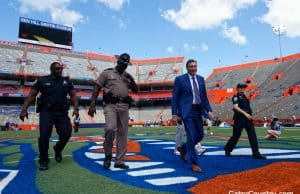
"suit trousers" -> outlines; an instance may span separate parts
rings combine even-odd
[[[190,113],[188,117],[184,119],[183,120],[186,132],[187,138],[187,142],[182,145],[182,149],[186,152],[187,156],[187,159],[193,164],[197,164],[198,166],[198,155],[196,154],[195,147],[196,144],[203,139],[203,124],[201,107],[197,108],[192,108]]]
[[[175,148],[180,147],[182,144],[182,139],[185,134],[185,130],[184,125],[181,125],[177,124],[176,131],[175,144]]]
[[[253,155],[259,155],[258,145],[257,138],[254,126],[252,120],[250,120],[245,117],[239,117],[241,118],[236,118],[234,121],[233,130],[233,134],[230,138],[225,146],[225,150],[230,152],[233,150],[237,143],[241,135],[243,128],[245,128],[247,133],[250,144],[252,151]]]
[[[70,119],[67,111],[41,111],[40,114],[39,122],[40,128],[40,135],[38,140],[39,150],[39,154],[40,162],[48,162],[49,160],[48,156],[49,142],[50,137],[51,137],[53,125],[55,126],[57,133],[59,136],[59,141],[55,144],[55,149],[58,153],[62,151],[69,140],[71,136],[72,130]]]
[[[105,138],[103,146],[104,146],[105,155],[110,155],[112,154],[113,142],[115,138],[115,134],[117,135],[116,142],[116,164],[122,164],[125,162],[123,161],[127,151],[127,147],[128,125],[129,114],[128,109],[128,104],[122,103],[118,103],[116,104],[111,104],[105,105],[104,110],[105,119],[106,123],[105,134]]]

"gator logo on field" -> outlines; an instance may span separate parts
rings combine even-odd
[[[31,144],[10,142],[11,141],[2,141],[0,144],[0,193],[21,193],[26,191],[26,193],[39,193],[35,185],[36,171],[36,167],[34,161],[35,156],[36,158],[36,152],[32,149]]]
[[[228,189],[232,188],[231,180],[237,177],[238,182],[244,176],[250,179],[248,174],[260,167],[259,173],[269,171],[272,176],[270,169],[273,169],[272,165],[286,165],[285,172],[288,172],[288,167],[295,167],[299,169],[300,155],[300,150],[284,149],[268,149],[264,148],[260,149],[261,153],[267,156],[268,160],[255,160],[251,158],[251,152],[250,148],[239,147],[234,150],[231,157],[225,157],[223,147],[217,146],[204,146],[207,150],[205,154],[199,157],[200,165],[205,173],[196,173],[192,172],[189,165],[183,163],[178,155],[174,155],[174,142],[172,141],[151,139],[129,140],[128,145],[128,151],[126,157],[126,164],[130,166],[130,170],[123,170],[115,168],[113,160],[110,170],[107,171],[103,169],[102,165],[104,157],[103,146],[103,139],[100,137],[94,138],[90,137],[86,139],[81,139],[81,141],[90,140],[95,141],[73,153],[73,157],[80,165],[94,172],[133,186],[160,191],[166,191],[182,193],[194,192],[201,191],[197,189],[218,189],[214,185],[224,184],[223,176],[230,183]],[[214,181],[212,186],[206,183],[210,181]],[[82,156],[86,156],[78,158],[75,156]],[[207,184],[204,188],[202,184]],[[253,181],[258,180],[256,177]],[[230,176],[230,181],[227,177]],[[265,184],[267,182],[261,181]],[[115,152],[115,148],[112,150]]]

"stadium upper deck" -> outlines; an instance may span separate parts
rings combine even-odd
[[[116,63],[116,58],[113,56],[104,55],[92,53],[86,53],[70,52],[59,49],[40,46],[26,45],[4,41],[0,41],[0,73],[16,75],[22,75],[41,76],[49,73],[49,65],[54,61],[59,61],[65,66],[64,74],[75,80],[93,80],[105,69],[114,67]],[[152,84],[164,82],[167,83],[172,82],[176,76],[182,74],[182,65],[184,57],[179,56],[176,57],[140,60],[132,59],[133,66],[128,67],[127,71],[131,73],[134,76],[138,83],[145,84],[152,83]]]
[[[227,111],[231,109],[231,97],[236,92],[235,87],[237,83],[247,83],[249,87],[247,89],[247,96],[251,99],[254,112],[254,115],[258,118],[277,116],[281,118],[290,118],[294,115],[300,118],[300,82],[299,78],[300,70],[300,54],[296,54],[287,56],[282,59],[267,60],[245,64],[215,69],[210,76],[206,79],[210,102],[218,116],[223,119],[232,119],[232,111]]]
[[[267,60],[221,68],[214,69],[210,76],[206,80],[209,98],[215,114],[223,120],[232,118],[231,103],[231,98],[235,91],[236,84],[241,82],[248,83],[247,94],[252,101],[252,106],[254,111],[255,117],[259,118],[277,116],[281,118],[289,118],[294,114],[298,119],[300,116],[300,82],[299,78],[300,70],[300,54],[295,54],[279,59]],[[30,76],[37,77],[49,73],[49,64],[54,61],[61,61],[65,66],[64,74],[69,76],[74,80],[84,80],[91,81],[97,77],[104,69],[115,66],[116,60],[114,56],[102,55],[101,54],[72,52],[59,49],[30,45],[32,46],[3,41],[0,41],[0,96],[25,96],[28,94],[30,82],[21,83],[17,76]],[[129,67],[128,70],[136,79],[140,88],[139,94],[132,96],[137,100],[171,99],[173,81],[176,76],[182,74],[182,70],[184,57],[180,57],[140,60],[132,60],[134,65]],[[89,84],[81,85],[76,85],[80,97],[87,99],[91,94],[90,81]],[[165,119],[170,113],[169,109],[164,106],[159,109],[156,108],[155,117],[156,119],[163,114]],[[168,86],[168,89],[153,89],[153,85],[160,86]],[[147,119],[137,115],[136,118]],[[150,90],[141,90],[144,87]]]

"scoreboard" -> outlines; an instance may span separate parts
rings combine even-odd
[[[72,27],[65,26],[57,24],[40,21],[22,17],[21,18],[20,16],[18,41],[20,42],[40,45],[61,48],[68,49],[72,49]]]

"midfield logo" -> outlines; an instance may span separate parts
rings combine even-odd
[[[300,161],[300,150],[276,149],[260,149],[261,153],[267,156],[267,160],[255,160],[251,158],[251,149],[241,147],[235,149],[232,153],[233,157],[225,157],[223,147],[217,146],[204,146],[207,150],[205,154],[199,157],[200,165],[205,173],[196,173],[192,172],[189,165],[183,163],[178,155],[174,155],[174,142],[172,141],[151,139],[129,140],[128,147],[128,152],[126,156],[126,163],[131,168],[128,170],[124,170],[113,167],[115,163],[112,161],[111,169],[107,171],[103,169],[102,164],[104,159],[103,140],[101,137],[91,137],[86,140],[94,142],[76,151],[73,156],[76,161],[82,166],[94,172],[133,186],[161,191],[166,191],[183,193],[187,192],[191,188],[202,182],[223,174],[230,174],[268,165],[276,161]],[[77,159],[76,155],[85,156]]]

